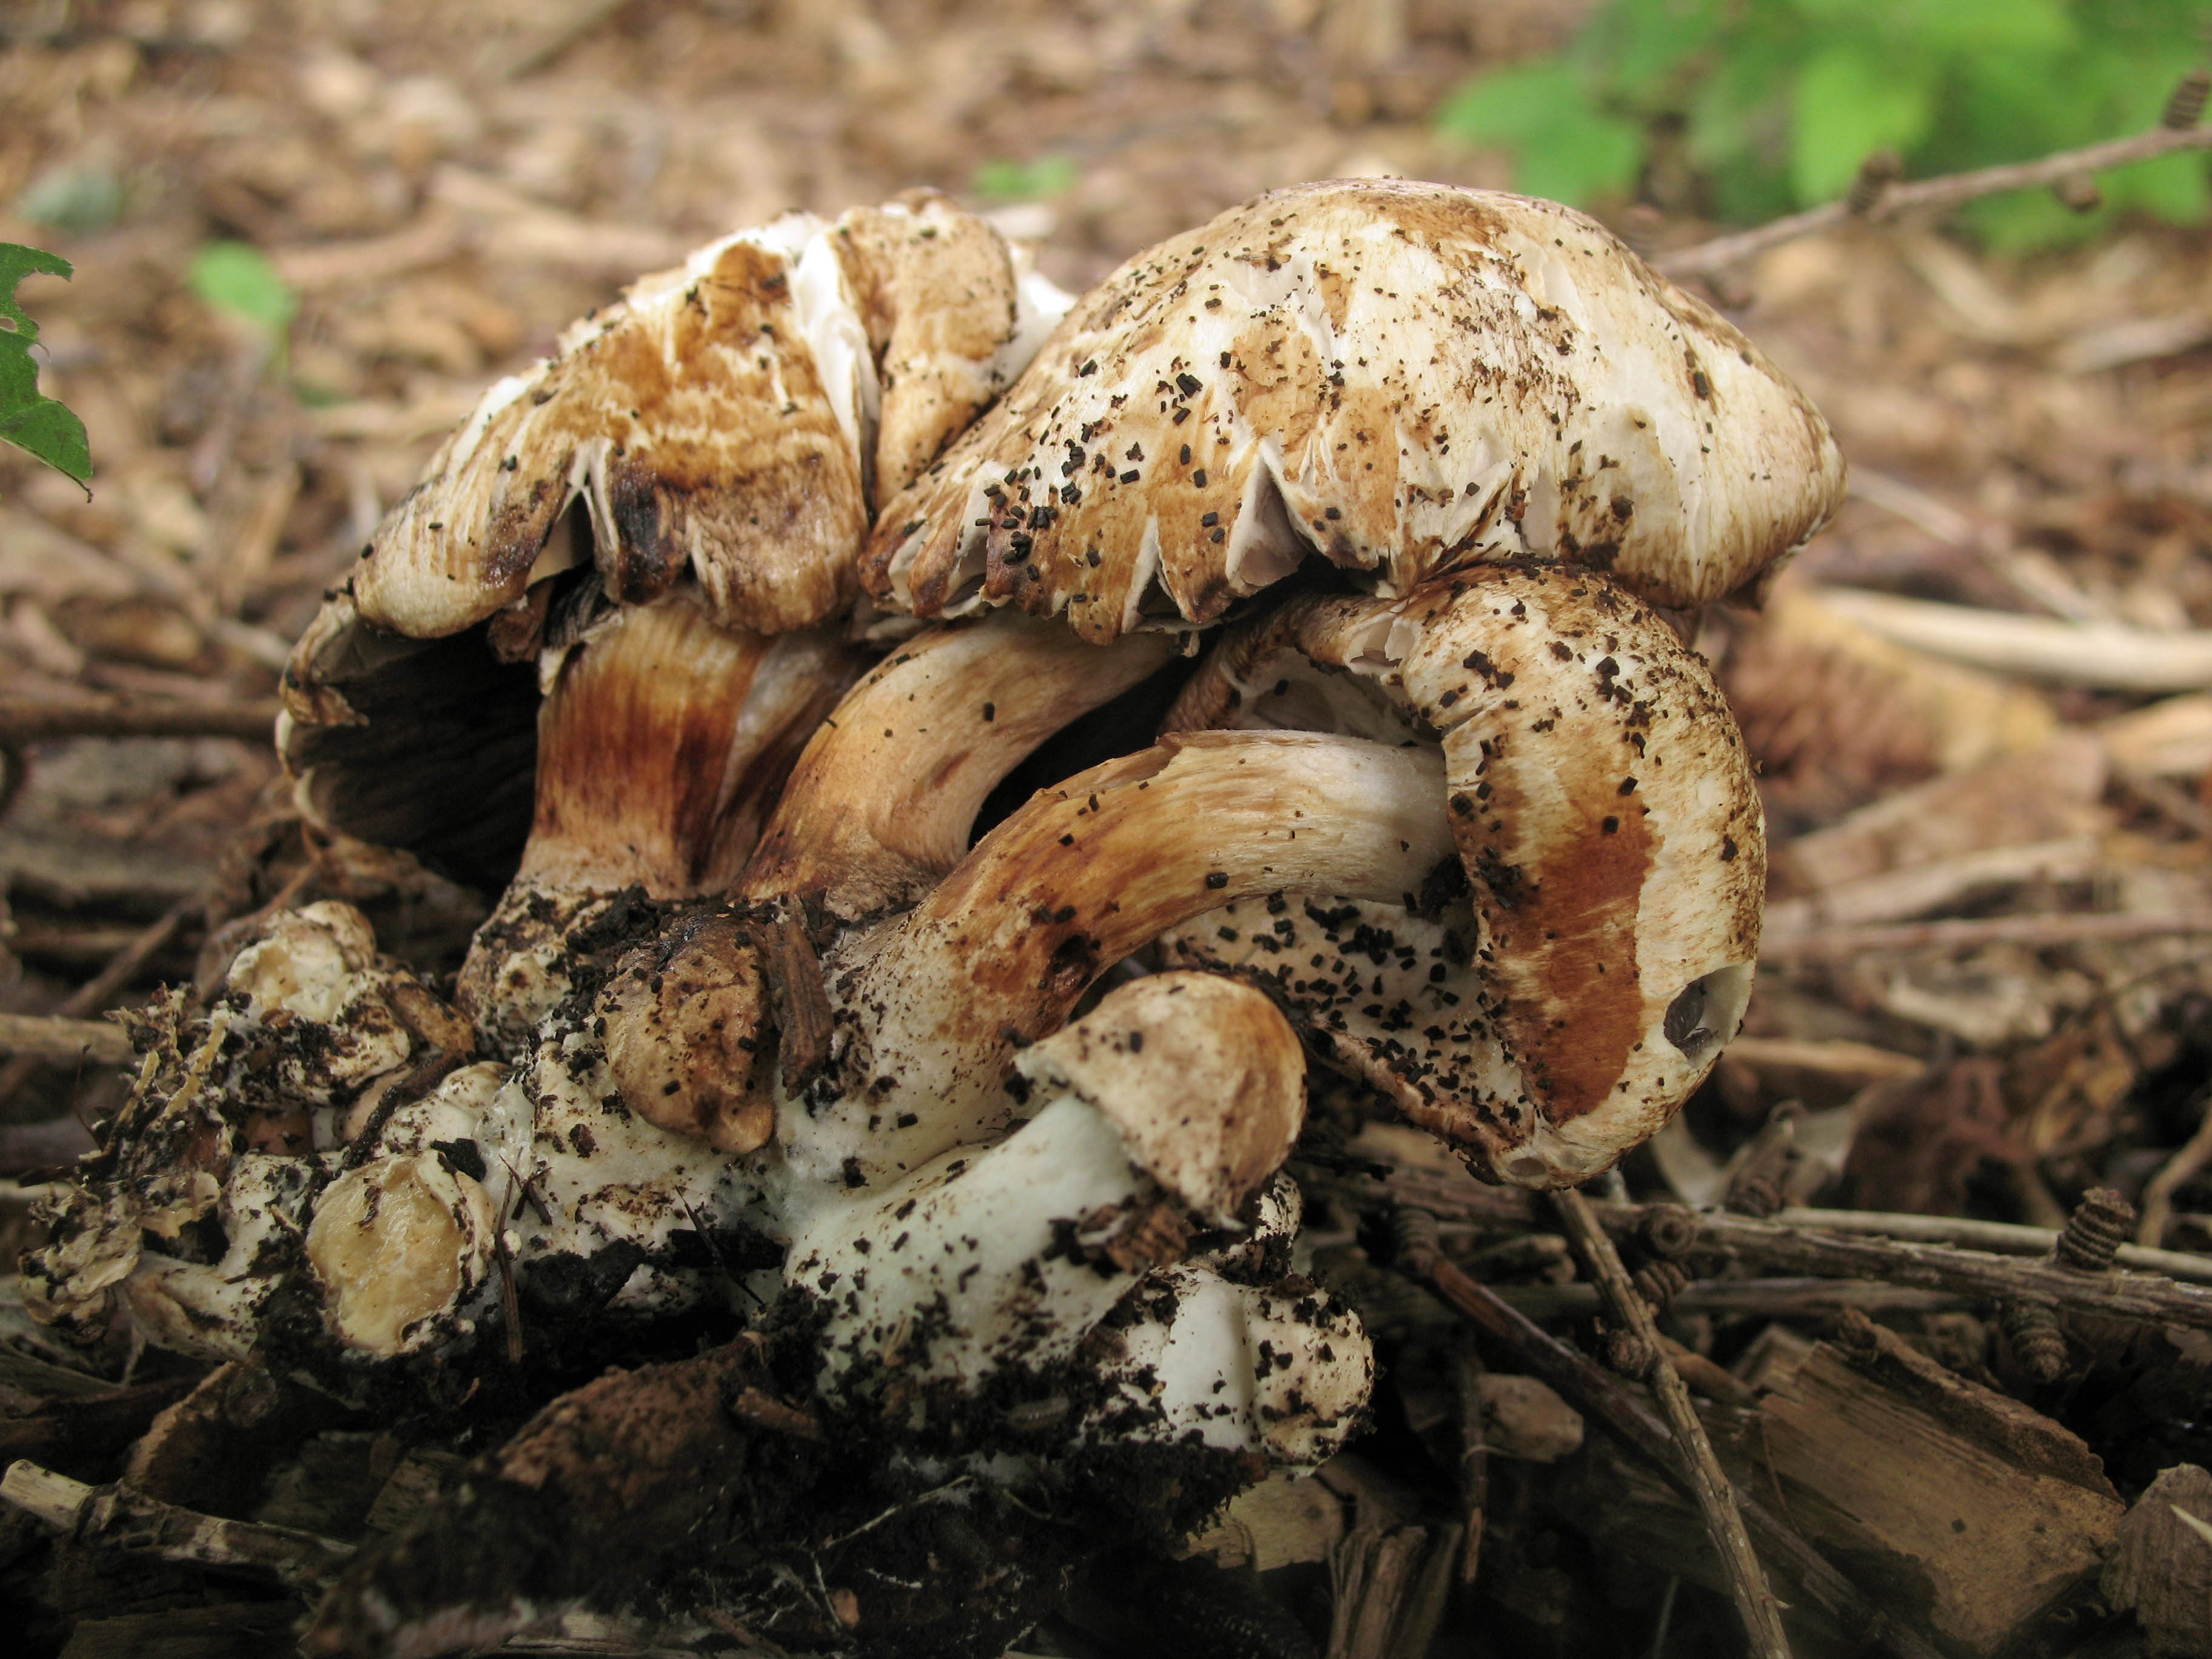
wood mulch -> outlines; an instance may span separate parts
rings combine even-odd
[[[2008,263],[1911,222],[1854,226],[1772,249],[1705,289],[1827,412],[1854,466],[1852,500],[1756,612],[1717,612],[1697,624],[1761,765],[1774,852],[1767,941],[1747,1030],[1690,1106],[1588,1206],[1659,1314],[1649,1336],[1613,1317],[1561,1216],[1530,1195],[1480,1187],[1427,1141],[1330,1094],[1302,1152],[1314,1273],[1362,1307],[1386,1364],[1372,1430],[1310,1483],[1267,1482],[1172,1562],[1106,1563],[1028,1641],[1027,1651],[1530,1655],[1736,1652],[1744,1638],[1679,1449],[1644,1381],[1662,1357],[1686,1383],[1802,1653],[2212,1655],[2212,233],[2134,225],[2087,247]],[[1412,0],[1253,0],[1243,5],[551,0],[33,0],[0,21],[0,239],[57,248],[78,274],[23,286],[48,350],[41,386],[84,416],[99,471],[92,498],[8,452],[0,484],[0,1245],[21,1246],[30,1203],[123,1098],[112,1041],[73,1026],[179,981],[209,982],[268,907],[335,895],[368,907],[388,949],[428,972],[450,971],[491,896],[410,871],[340,886],[313,865],[265,734],[288,644],[478,392],[629,279],[732,226],[939,185],[1039,243],[1048,273],[1080,286],[1133,251],[1271,185],[1361,172],[1503,185],[1504,161],[1439,142],[1430,114],[1471,69],[1554,43],[1580,8]],[[67,1656],[279,1654],[331,1554],[404,1525],[477,1450],[334,1411],[243,1366],[209,1375],[149,1351],[95,1376],[0,1298],[0,1462],[27,1458],[53,1480],[0,1510],[0,1629]],[[299,303],[283,345],[193,295],[191,257],[217,237],[260,246]],[[651,1633],[576,1624],[533,1650],[653,1652]],[[1622,228],[1659,251],[1709,233],[1687,213],[1634,213]]]

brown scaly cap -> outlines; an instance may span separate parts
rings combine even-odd
[[[1229,636],[1171,714],[1170,725],[1337,729],[1441,744],[1448,781],[1443,805],[1466,877],[1395,906],[1309,890],[1194,919],[1166,941],[1172,960],[1255,969],[1275,978],[1322,1048],[1498,1177],[1532,1186],[1570,1184],[1598,1171],[1661,1127],[1711,1068],[1741,1017],[1756,955],[1765,871],[1763,818],[1742,743],[1707,670],[1648,606],[1606,578],[1553,567],[1482,569],[1419,589],[1405,599],[1307,599]]]
[[[551,532],[579,495],[591,514],[594,556],[609,593],[622,602],[649,601],[690,568],[720,622],[766,633],[806,627],[839,613],[854,596],[852,562],[869,520],[872,475],[896,489],[1005,385],[1016,368],[1026,289],[997,233],[939,199],[922,197],[850,214],[833,227],[801,214],[709,244],[679,268],[641,279],[617,301],[569,327],[552,357],[493,386],[378,532],[353,580],[362,617],[404,635],[456,633],[512,605],[568,557]]]
[[[1082,300],[1011,392],[877,519],[861,578],[876,600],[927,617],[1012,602],[1100,641],[1138,627],[1209,622],[1316,552],[1395,595],[1440,572],[1504,558],[1537,556],[1606,569],[1656,603],[1687,606],[1734,592],[1821,525],[1841,497],[1843,465],[1818,411],[1729,324],[1661,277],[1590,219],[1559,205],[1506,195],[1390,179],[1304,185],[1261,197],[1136,258]]]

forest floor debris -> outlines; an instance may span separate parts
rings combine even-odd
[[[1856,472],[1853,501],[1757,612],[1717,612],[1699,627],[1765,773],[1777,899],[1747,1034],[1669,1135],[1628,1161],[1625,1193],[1587,1208],[1659,1295],[1658,1348],[1689,1391],[1783,1601],[1794,1651],[1838,1653],[1838,1629],[1908,1652],[2210,1652],[2212,1300],[2212,343],[2207,233],[2134,227],[2083,251],[1999,262],[1916,222],[1856,221],[1715,270],[1713,295],[1829,414]],[[220,972],[253,917],[318,896],[364,903],[395,955],[449,971],[489,898],[363,856],[317,872],[264,738],[287,645],[482,385],[544,350],[559,326],[708,236],[795,205],[828,212],[929,183],[993,210],[1067,285],[1265,186],[1364,172],[1502,184],[1500,160],[1441,145],[1427,115],[1472,66],[1553,44],[1573,8],[1253,4],[1221,21],[1188,7],[495,4],[82,2],[1,23],[0,238],[58,248],[78,277],[25,285],[50,351],[41,384],[84,414],[99,471],[93,495],[0,456],[0,853],[9,915],[0,1012],[0,1237],[20,1246],[30,1202],[125,1098],[115,1044],[71,1024]],[[1239,1501],[1185,1562],[1104,1562],[1025,1648],[1106,1656],[1160,1641],[1133,1600],[1270,1652],[1508,1654],[1734,1651],[1738,1626],[1653,1403],[1608,1364],[1607,1299],[1574,1272],[1552,1216],[1334,1096],[1320,1102],[1303,1164],[1316,1274],[1363,1306],[1389,1365],[1371,1434],[1312,1486]],[[520,1424],[388,1424],[303,1405],[264,1376],[208,1380],[153,1353],[90,1376],[9,1306],[0,1309],[0,1441],[48,1497],[122,1480],[231,1540],[353,1541],[397,1528]],[[13,1507],[0,1516],[0,1597],[40,1652],[286,1652],[298,1609],[274,1577],[58,1537]],[[259,246],[299,307],[284,344],[191,291],[192,255],[220,238]],[[757,1650],[744,1627],[676,1632],[571,1621],[530,1641],[535,1651]],[[2045,1259],[2090,1194],[2108,1188],[2136,1209],[2100,1267]],[[1392,1212],[1431,1211],[1438,1252],[1413,1279],[1393,1269]],[[800,1586],[833,1632],[869,1603],[829,1583]],[[784,1402],[764,1393],[738,1419],[789,1441]],[[1916,1480],[1980,1495],[1971,1515],[1913,1497]],[[1712,228],[1660,225],[1662,252]],[[933,1548],[983,1547],[934,1520]]]

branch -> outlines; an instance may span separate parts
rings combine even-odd
[[[1570,1240],[1605,1300],[1612,1322],[1634,1336],[1650,1360],[1647,1384],[1656,1396],[1727,1578],[1752,1651],[1764,1659],[1788,1659],[1790,1650],[1778,1606],[1750,1540],[1735,1491],[1718,1462],[1686,1384],[1661,1341],[1651,1308],[1633,1284],[1616,1249],[1580,1192],[1568,1188],[1553,1193],[1550,1198]]]
[[[1746,1267],[1781,1275],[1885,1281],[1987,1303],[2031,1298],[2067,1310],[2136,1322],[2212,1331],[2212,1286],[2179,1283],[2169,1278],[2136,1272],[2078,1273],[2045,1261],[1980,1251],[1820,1231],[1733,1214],[1698,1212],[1672,1204],[1638,1205],[1588,1200],[1603,1230],[1616,1238],[1633,1237],[1649,1216],[1660,1212],[1685,1230],[1684,1249],[1723,1251]],[[1519,1189],[1484,1187],[1474,1180],[1396,1166],[1389,1170],[1387,1191],[1379,1193],[1358,1182],[1316,1179],[1316,1187],[1370,1211],[1393,1203],[1420,1206],[1448,1219],[1480,1221],[1502,1231],[1526,1231],[1540,1224],[1537,1194]]]
[[[65,699],[0,697],[0,745],[80,737],[228,737],[260,744],[270,743],[280,705],[272,700],[155,702],[93,698]]]
[[[66,1064],[82,1060],[99,1066],[126,1064],[134,1057],[130,1038],[120,1027],[103,1021],[0,1013],[0,1049],[25,1060]]]
[[[352,1546],[294,1528],[234,1520],[190,1510],[144,1496],[118,1483],[91,1487],[26,1460],[10,1464],[0,1483],[0,1498],[80,1544],[108,1546],[124,1553],[273,1578],[294,1589],[318,1589],[356,1553]]]
[[[1887,951],[1959,951],[1996,945],[2016,945],[2035,949],[2200,934],[2212,931],[2212,915],[2177,909],[2162,915],[2142,912],[2069,912],[1944,919],[1917,922],[1828,926],[1771,934],[1761,940],[1759,957],[1765,964],[1859,956]]]
[[[1512,1352],[1527,1372],[1547,1384],[1655,1464],[1687,1491],[1692,1489],[1670,1433],[1637,1395],[1594,1362],[1553,1338],[1498,1298],[1491,1288],[1468,1277],[1437,1250],[1415,1249],[1401,1258],[1404,1269],[1429,1285],[1442,1299]],[[1756,1541],[1805,1597],[1843,1631],[1865,1633],[1903,1659],[1936,1659],[1936,1650],[1917,1632],[1882,1612],[1798,1534],[1755,1501],[1741,1499],[1742,1518]],[[1419,1232],[1416,1226],[1400,1228],[1400,1237]]]
[[[1854,215],[1845,201],[1834,202],[1745,231],[1717,238],[1660,255],[1654,262],[1663,273],[1674,278],[1711,275],[1790,240],[1821,233],[1856,216],[1881,223],[1915,211],[1946,210],[1988,196],[2016,190],[2051,186],[2080,175],[2191,150],[2212,150],[2212,127],[2161,128],[2024,162],[1998,166],[1882,188],[1863,215]]]

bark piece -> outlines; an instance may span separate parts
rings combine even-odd
[[[1480,1376],[1479,1393],[1483,1445],[1499,1455],[1538,1462],[1552,1462],[1571,1455],[1582,1446],[1584,1431],[1583,1418],[1540,1380],[1525,1376],[1486,1372]]]
[[[150,1497],[222,1513],[243,1514],[252,1503],[270,1468],[290,1449],[337,1417],[338,1409],[331,1401],[273,1376],[258,1358],[226,1363],[210,1372],[186,1396],[159,1414],[133,1449],[123,1473],[124,1482]]]
[[[1988,1390],[1946,1375],[1892,1334],[1877,1330],[1872,1346],[1851,1355],[1823,1342],[1762,1407],[1759,1443],[1769,1471],[1808,1540],[1850,1562],[1855,1577],[1886,1601],[1910,1611],[1958,1652],[1993,1656],[2081,1585],[2114,1541],[2123,1507],[2085,1448],[2056,1425]]]
[[[2164,1471],[2137,1500],[2118,1528],[2118,1551],[2104,1570],[2100,1589],[2113,1608],[2130,1607],[2145,1633],[2148,1652],[2155,1659],[2201,1659],[2212,1654],[2212,1474],[2196,1465],[2181,1464]]]
[[[137,1438],[158,1413],[176,1402],[194,1386],[191,1378],[168,1378],[81,1398],[47,1401],[37,1413],[0,1421],[0,1462],[24,1458],[66,1468],[106,1459]]]
[[[1346,1530],[1342,1504],[1324,1482],[1285,1471],[1275,1474],[1238,1496],[1203,1530],[1188,1540],[1191,1553],[1209,1557],[1218,1568],[1249,1566],[1261,1573],[1287,1565],[1326,1561]]]

